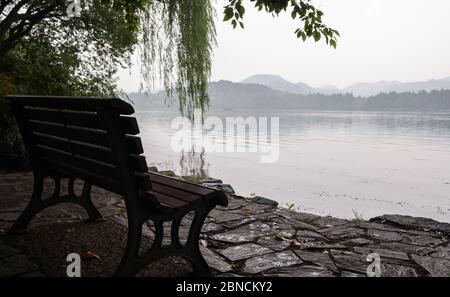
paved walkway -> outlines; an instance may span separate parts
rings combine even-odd
[[[212,211],[203,228],[203,235],[201,245],[202,252],[216,276],[332,276],[353,277],[366,276],[368,264],[367,256],[374,253],[380,256],[381,272],[382,276],[450,276],[450,224],[442,223],[429,219],[397,215],[385,215],[366,221],[350,221],[327,216],[323,217],[275,207],[273,201],[264,199],[245,199],[234,195],[227,208],[219,207]],[[20,213],[30,196],[32,189],[32,177],[30,173],[2,173],[0,177],[0,234],[6,231]],[[2,236],[0,235],[0,276],[11,275],[39,275],[37,268],[20,252],[2,244]],[[94,187],[93,198],[100,210],[107,219],[119,225],[126,226],[123,201],[117,196]],[[79,222],[86,216],[82,209],[57,206],[45,211],[34,220],[33,224],[49,225],[58,222]],[[186,237],[191,217],[187,216],[180,231],[181,238]],[[148,223],[144,233],[151,239],[153,234],[152,225]],[[167,224],[166,243],[170,237],[170,225]],[[52,184],[50,180],[45,188],[51,194]]]
[[[38,266],[33,263],[20,251],[0,241],[0,277],[19,276],[43,276],[38,270]]]

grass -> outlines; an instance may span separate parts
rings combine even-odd
[[[187,181],[198,184],[203,180],[205,180],[212,179],[212,178],[206,175],[194,175],[190,176],[183,176],[182,178]]]
[[[361,222],[366,221],[366,220],[361,212],[357,211],[359,210],[352,209],[352,211],[354,216],[355,217],[351,220],[357,222]]]
[[[294,204],[296,203],[287,203],[286,201],[285,205],[286,204],[288,210],[295,210],[299,208]]]

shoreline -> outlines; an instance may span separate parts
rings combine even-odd
[[[297,202],[287,203],[289,202],[282,203],[269,197],[261,196],[256,193],[249,196],[245,196],[234,192],[233,184],[224,183],[220,178],[205,176],[183,176],[177,175],[173,170],[161,170],[159,173],[193,182],[201,185],[214,187],[219,190],[223,190],[228,194],[233,195],[238,198],[250,200],[256,198],[256,200],[267,201],[268,204],[277,204],[278,207],[285,208],[298,212],[309,213],[319,216],[329,216],[347,220],[355,220],[370,221],[371,219],[387,215],[394,215],[398,214],[406,216],[415,217],[425,219],[431,219],[438,222],[450,224],[450,221],[444,221],[426,216],[420,216],[402,213],[388,213],[380,212],[380,214],[367,218],[364,213],[364,209],[350,209],[354,216],[350,217],[345,217],[337,215],[325,213],[310,212],[306,210],[301,210],[299,205],[297,207]],[[151,166],[153,172],[158,172],[156,166]]]

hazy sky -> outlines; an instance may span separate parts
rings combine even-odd
[[[286,12],[275,18],[270,15],[253,9],[251,2],[246,0],[245,29],[233,29],[229,23],[222,22],[222,8],[226,1],[216,0],[217,16],[217,32],[218,46],[214,52],[212,78],[213,82],[220,79],[239,81],[253,74],[262,73],[277,74],[293,82],[301,81],[316,87],[329,84],[344,87],[356,82],[373,82],[383,80],[418,81],[450,76],[450,0],[312,0],[325,13],[324,22],[342,33],[336,50],[326,46],[324,41],[315,44],[312,40],[305,43],[298,40],[294,34],[297,24]],[[119,86],[126,91],[134,91],[138,89],[139,82],[137,69],[120,71]]]

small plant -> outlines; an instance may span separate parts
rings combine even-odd
[[[183,179],[190,182],[199,184],[201,181],[205,180],[212,179],[212,178],[206,175],[192,175],[188,176],[183,176]]]
[[[286,202],[287,209],[290,210],[295,210],[296,208],[296,207],[295,203],[288,203]]]
[[[366,221],[366,220],[363,215],[363,214],[358,211],[359,210],[352,209],[352,210],[354,217],[352,220],[353,221],[361,222],[362,221]]]

